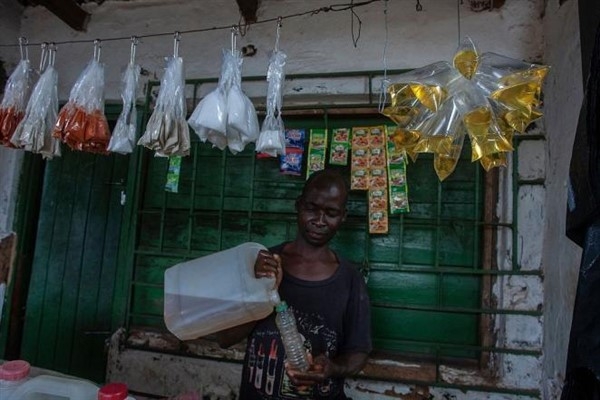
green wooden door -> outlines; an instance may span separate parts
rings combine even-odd
[[[116,276],[117,254],[123,211],[121,203],[121,192],[125,187],[129,157],[118,155],[105,156],[71,151],[63,145],[63,156],[48,162],[45,171],[37,234],[25,318],[21,356],[34,365],[102,382],[105,374],[105,341],[111,334],[112,303]]]

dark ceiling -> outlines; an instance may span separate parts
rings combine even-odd
[[[80,6],[84,3],[94,3],[101,4],[106,0],[15,0],[25,7],[30,6],[35,6],[39,5],[45,7],[73,29],[80,31],[85,31],[91,16],[86,10]],[[231,0],[236,2],[239,8],[240,14],[246,24],[250,24],[257,21],[257,13],[259,6],[260,0]],[[120,0],[123,1],[130,1],[128,0]]]

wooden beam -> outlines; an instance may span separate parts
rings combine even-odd
[[[241,14],[246,24],[256,23],[257,19],[257,13],[259,5],[259,0],[236,0]]]
[[[78,31],[85,31],[91,15],[83,9],[73,0],[37,0],[37,3],[45,7],[72,28]]]

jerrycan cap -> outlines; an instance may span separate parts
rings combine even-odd
[[[16,381],[21,380],[25,378],[29,375],[30,371],[30,365],[27,361],[23,360],[14,360],[12,361],[8,361],[0,365],[0,379],[8,381]]]
[[[109,383],[101,388],[98,393],[97,400],[125,400],[128,395],[128,390],[127,386],[123,383]]]

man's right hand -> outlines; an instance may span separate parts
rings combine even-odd
[[[266,250],[262,250],[258,253],[254,268],[256,278],[270,277],[275,279],[275,289],[279,288],[283,275],[281,261],[281,257],[277,254],[273,254]]]

